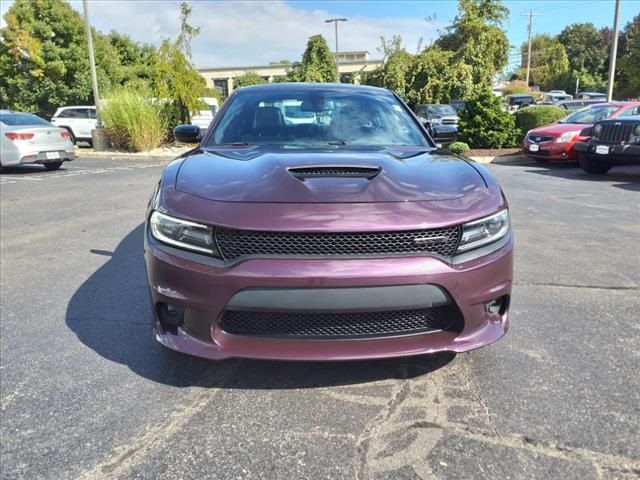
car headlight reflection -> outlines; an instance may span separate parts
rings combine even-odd
[[[508,210],[505,209],[493,215],[477,220],[463,224],[461,240],[456,253],[465,252],[500,240],[508,234],[510,229],[510,224]]]
[[[213,231],[211,227],[188,221],[166,215],[157,211],[154,211],[149,221],[150,229],[152,236],[157,240],[163,243],[185,249],[208,254],[218,256],[216,247],[214,241]]]

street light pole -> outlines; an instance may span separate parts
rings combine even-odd
[[[105,150],[109,147],[109,142],[102,124],[100,108],[100,102],[95,64],[91,27],[89,17],[88,0],[83,0],[83,7],[89,56],[90,70],[94,100],[96,111],[96,128],[92,130],[92,143],[94,150],[100,151]]]
[[[528,28],[528,50],[527,57],[526,78],[526,82],[527,88],[529,85],[530,76],[531,60],[532,38],[532,27],[533,17],[542,15],[537,13],[533,13],[531,9],[528,13],[524,13],[520,15],[529,17]]]
[[[619,17],[621,0],[616,0],[614,20],[613,36],[611,46],[610,61],[608,81],[607,101],[612,102],[614,82],[617,53],[619,30]]]
[[[96,109],[97,125],[98,128],[102,127],[101,120],[97,79],[93,46],[91,29],[89,17],[88,4],[88,0],[83,0],[83,6],[85,21],[86,32],[89,55],[90,69],[91,78],[95,104]]]
[[[338,83],[340,83],[340,75],[338,61],[338,55],[339,51],[338,42],[338,22],[345,22],[348,20],[345,18],[339,18],[334,18],[325,20],[326,23],[334,23],[335,35],[335,57]]]

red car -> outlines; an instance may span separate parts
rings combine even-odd
[[[530,130],[525,137],[523,145],[523,154],[541,163],[552,160],[578,160],[578,153],[573,149],[575,142],[584,142],[589,140],[591,133],[591,127],[600,120],[622,116],[636,115],[640,113],[640,102],[611,102],[597,104],[575,112],[556,123]]]

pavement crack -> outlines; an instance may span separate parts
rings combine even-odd
[[[368,471],[368,463],[372,440],[376,438],[390,418],[400,407],[407,398],[411,390],[410,381],[405,381],[396,388],[387,404],[381,410],[369,423],[358,438],[356,444],[357,458],[356,473],[355,477],[359,480],[363,480],[369,478]]]
[[[195,390],[190,399],[176,403],[175,409],[169,413],[165,420],[149,426],[146,430],[126,444],[114,447],[110,455],[103,461],[94,466],[91,470],[83,472],[76,477],[79,480],[95,480],[105,478],[126,478],[132,468],[139,464],[162,447],[164,443],[180,431],[190,419],[203,410],[222,389],[227,381],[239,367],[239,362],[221,377],[221,387],[214,390],[207,388]],[[207,377],[219,371],[219,366],[216,364],[206,371],[203,377]]]

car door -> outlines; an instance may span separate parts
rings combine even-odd
[[[91,138],[91,129],[90,108],[75,108],[75,120],[77,127],[77,131],[76,136],[79,138]]]

